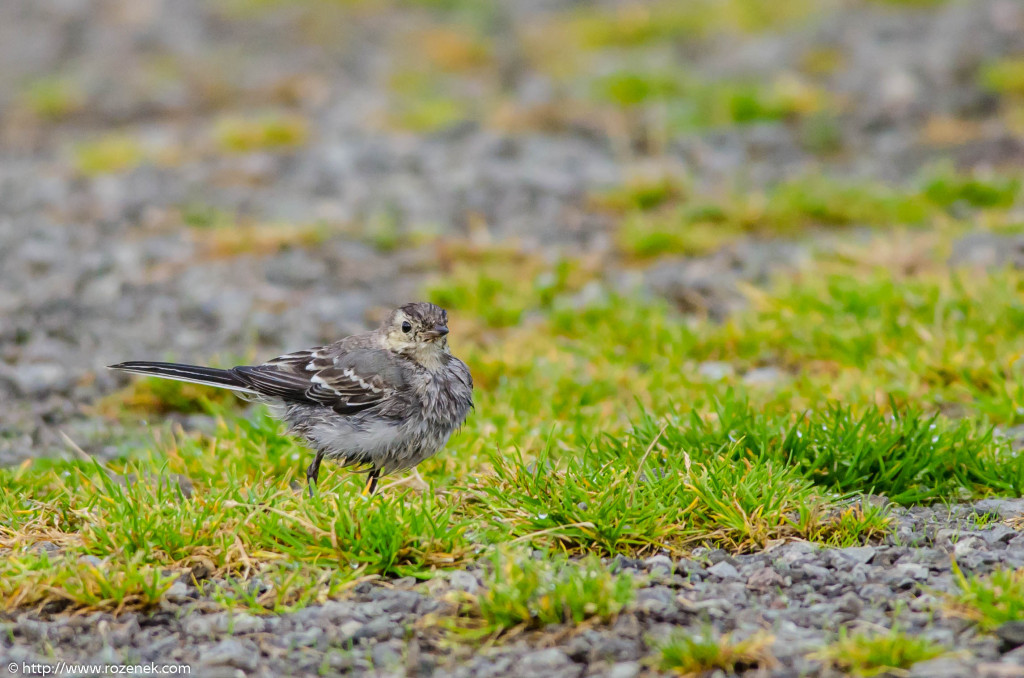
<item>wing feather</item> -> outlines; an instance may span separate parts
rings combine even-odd
[[[382,351],[365,349],[331,355],[329,350],[322,347],[285,355],[258,366],[244,366],[233,368],[232,372],[248,383],[259,393],[293,402],[305,402],[330,407],[340,414],[352,414],[381,404],[393,397],[403,381],[401,370],[388,362],[388,357]]]

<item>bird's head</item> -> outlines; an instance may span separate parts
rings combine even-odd
[[[443,355],[449,353],[447,340],[448,328],[447,311],[433,304],[425,302],[414,302],[402,306],[392,312],[379,329],[385,348],[407,356],[429,369],[435,369],[441,365]]]

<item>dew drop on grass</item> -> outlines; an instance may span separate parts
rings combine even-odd
[[[937,425],[934,423],[933,423],[929,426],[929,430],[933,430],[936,429]]]
[[[295,461],[299,460],[300,456],[300,454],[296,452],[291,455],[291,460]]]
[[[537,517],[539,520],[543,520],[547,518],[548,518],[548,514],[545,513],[541,513],[537,515]]]
[[[937,443],[939,439],[938,436],[933,436],[932,440],[931,438],[932,443]]]

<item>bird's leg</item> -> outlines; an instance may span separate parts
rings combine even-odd
[[[311,498],[313,497],[313,486],[318,483],[318,478],[320,467],[324,454],[322,451],[317,451],[315,458],[308,467],[306,472],[308,493]]]
[[[430,486],[422,477],[416,467],[413,467],[412,472],[412,481],[409,485],[420,492],[426,491]]]
[[[368,481],[362,493],[363,496],[371,496],[375,493],[380,473],[380,469],[374,468],[368,475]]]

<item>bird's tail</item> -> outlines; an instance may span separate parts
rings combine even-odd
[[[250,384],[237,375],[234,371],[214,368],[173,363],[141,361],[131,361],[109,366],[109,369],[114,369],[139,374],[186,382],[190,382],[247,393],[256,393]]]

